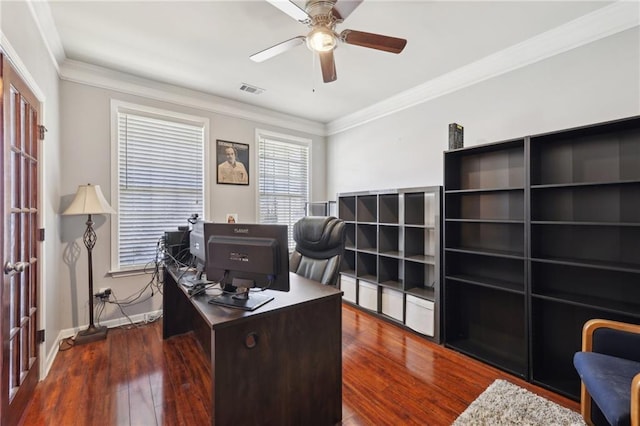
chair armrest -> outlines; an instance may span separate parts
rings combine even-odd
[[[589,352],[597,352],[622,358],[640,361],[640,325],[601,319],[593,319],[584,324],[582,338],[582,351]]]

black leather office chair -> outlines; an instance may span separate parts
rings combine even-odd
[[[338,277],[344,249],[345,233],[344,222],[338,218],[330,217],[306,216],[294,224],[293,237],[296,243],[296,247],[290,258],[290,270],[297,274],[328,285],[336,285]]]

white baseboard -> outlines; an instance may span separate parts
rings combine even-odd
[[[60,343],[64,340],[77,334],[78,332],[87,328],[88,324],[87,325],[61,330],[58,335],[51,349],[41,364],[40,375],[40,380],[43,380],[48,374],[59,351]],[[122,317],[106,321],[101,321],[99,325],[113,328],[131,325],[131,322],[138,324],[155,321],[159,317],[164,313],[161,308],[160,310],[128,316],[130,318]]]

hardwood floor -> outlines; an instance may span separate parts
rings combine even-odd
[[[163,341],[161,321],[131,329],[110,329],[106,340],[72,348],[59,353],[46,379],[38,384],[35,395],[20,423],[25,426],[38,425],[201,425],[210,424],[210,368],[202,350],[191,333]],[[537,393],[566,407],[579,411],[578,403],[527,383],[508,374],[426,340],[408,331],[347,305],[343,305],[343,425],[449,425],[481,393],[497,378],[503,378]],[[245,406],[240,400],[238,409],[251,409],[251,405]]]

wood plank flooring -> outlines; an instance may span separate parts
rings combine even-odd
[[[186,334],[163,341],[161,321],[128,329],[110,329],[106,340],[72,348],[59,353],[47,378],[38,384],[35,395],[21,421],[20,425],[128,425],[141,426],[164,425],[210,425],[210,368],[202,350],[192,334]],[[426,340],[410,332],[348,305],[343,305],[343,425],[449,425],[481,393],[497,378],[506,379],[578,412],[578,403],[527,383],[508,374]],[[239,409],[251,409],[250,405],[245,406],[239,401]]]

